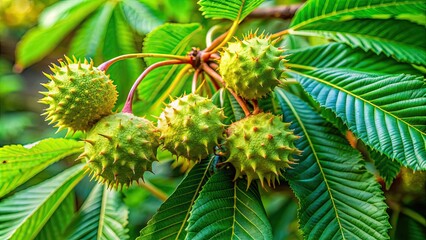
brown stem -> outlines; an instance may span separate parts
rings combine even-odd
[[[164,61],[158,62],[152,65],[145,69],[142,73],[137,79],[133,85],[130,91],[126,100],[126,102],[122,110],[123,113],[132,113],[132,102],[134,94],[138,86],[147,75],[150,72],[156,68],[163,66],[175,64],[187,64],[188,62],[181,60],[168,60]]]
[[[259,109],[258,101],[255,99],[253,100],[252,101],[254,108],[254,109],[252,113],[252,114],[256,114],[260,112],[260,107]]]
[[[212,50],[217,46],[224,40],[227,35],[228,31],[226,31],[214,40],[211,45],[207,47],[207,48],[203,51],[208,52]]]
[[[202,70],[201,69],[197,69],[194,74],[193,76],[192,85],[192,93],[195,93],[197,89],[197,82],[199,75]]]
[[[248,18],[275,18],[284,19],[284,20],[293,18],[296,12],[303,4],[292,4],[294,5],[278,6],[272,7],[258,8],[256,9],[248,15]]]

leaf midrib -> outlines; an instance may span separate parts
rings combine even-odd
[[[426,133],[424,133],[417,128],[413,125],[398,117],[392,113],[383,109],[370,101],[365,99],[360,96],[356,95],[349,91],[336,85],[324,80],[320,79],[320,78],[305,74],[291,69],[287,69],[287,71],[312,79],[318,82],[319,82],[343,92],[370,105],[386,114],[403,123],[417,132],[426,137]]]
[[[213,162],[212,159],[211,159],[206,167],[206,168],[204,171],[203,176],[199,183],[198,184],[197,188],[190,202],[189,208],[187,209],[185,217],[182,222],[181,226],[177,234],[175,239],[178,240],[180,235],[183,231],[183,229],[186,224],[189,217],[190,212],[195,201],[196,197],[200,191],[200,189],[204,180],[206,177],[212,163]]]
[[[64,185],[61,185],[49,194],[47,196],[44,201],[39,204],[30,214],[22,220],[11,236],[18,231],[19,228],[30,218],[48,201],[53,195],[57,193],[57,191]],[[62,202],[67,196],[67,194],[62,194],[59,199],[59,200],[55,202],[52,208],[50,208],[49,212],[54,212],[54,211]],[[85,175],[80,173],[83,171],[82,167],[81,169],[70,176],[68,178],[66,181],[68,181],[76,176],[76,175],[81,174],[81,176],[77,179],[74,181],[79,182],[84,176]],[[44,223],[40,225],[41,227],[47,222],[48,218],[45,218],[43,221]],[[66,188],[66,190],[70,188],[72,189],[75,185],[71,185]],[[38,233],[41,229],[35,232]],[[33,239],[36,236],[32,236]]]
[[[354,13],[358,11],[363,11],[367,9],[382,8],[387,7],[401,5],[416,4],[419,2],[406,1],[404,2],[396,2],[384,4],[380,4],[374,5],[376,7],[371,7],[370,5],[358,8],[359,7],[356,8],[344,9],[340,11],[333,11],[330,13],[318,16],[302,22],[290,28],[290,30],[295,30],[302,27],[314,22],[324,19],[325,19],[331,16],[337,16],[341,14],[348,13]]]
[[[97,234],[97,239],[101,239],[102,237],[103,228],[104,224],[104,220],[106,211],[107,199],[108,196],[106,187],[103,187],[102,195],[101,206],[99,217],[99,222]]]
[[[304,133],[304,135],[308,141],[309,145],[310,145],[315,158],[318,165],[326,186],[330,197],[334,212],[335,212],[337,222],[343,239],[346,239],[343,231],[343,227],[341,223],[336,204],[335,203],[333,195],[327,179],[324,172],[314,145],[300,117],[288,98],[283,94],[277,90],[277,94],[279,94],[287,104],[290,108],[294,115],[301,128]]]

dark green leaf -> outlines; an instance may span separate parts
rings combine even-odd
[[[186,233],[185,229],[188,223],[187,221],[189,217],[191,209],[203,186],[207,181],[211,174],[210,169],[213,163],[212,159],[208,160],[205,160],[195,166],[180,184],[172,195],[163,203],[158,211],[148,223],[148,224],[145,228],[141,230],[139,240],[146,240],[151,239],[155,240],[160,239],[185,239]]]
[[[400,63],[393,59],[389,58],[382,54],[378,55],[371,52],[366,52],[358,48],[354,49],[342,43],[331,43],[329,44],[323,45],[301,49],[287,51],[290,66],[294,64],[310,67],[323,68],[340,68],[349,69],[366,72],[393,74],[402,73],[418,75],[422,75],[422,73],[415,69],[410,64]]]
[[[380,75],[363,73],[354,71],[331,68],[325,68],[306,72],[291,70],[292,74],[296,77],[307,92],[324,107],[332,110],[337,116],[341,118],[352,132],[366,144],[391,158],[397,160],[402,164],[416,170],[426,170],[426,151],[425,147],[426,141],[426,89],[423,77],[402,74],[398,75]]]
[[[299,217],[302,230],[306,239],[388,239],[388,231],[390,227],[383,195],[379,185],[372,174],[366,170],[360,155],[356,150],[350,147],[346,139],[330,124],[323,119],[305,103],[293,95],[286,92],[276,87],[275,91],[282,107],[285,122],[292,122],[291,128],[295,129],[295,134],[303,137],[296,141],[296,147],[304,152],[297,163],[285,172],[285,176],[300,202]]]
[[[305,28],[295,31],[291,31],[291,34],[312,36],[313,35],[322,36],[336,41],[343,42],[354,48],[358,47],[366,51],[372,51],[377,54],[384,54],[389,57],[393,57],[399,61],[407,62],[417,64],[426,65],[426,45],[423,43],[426,38],[426,27],[408,21],[388,20],[377,20],[363,19],[361,20],[353,20],[342,22],[330,22],[314,25],[310,25],[310,28]]]
[[[35,175],[40,172],[53,163],[68,156],[82,152],[83,142],[78,142],[74,140],[66,139],[46,139],[39,142],[29,145],[24,146],[20,145],[11,145],[0,148],[0,198],[22,184]]]
[[[247,190],[247,181],[244,179],[239,179],[233,182],[234,174],[231,170],[221,170],[211,177],[204,187],[195,203],[189,219],[188,232],[187,238],[192,240],[201,239],[253,239],[259,240],[272,238],[272,231],[271,226],[265,212],[256,183],[252,183]]]
[[[197,3],[201,6],[200,10],[206,18],[236,20],[240,22],[257,7],[265,0],[230,0],[226,1],[220,0],[201,0]]]
[[[72,190],[80,181],[83,177],[83,163],[71,168],[52,178],[39,184],[17,193],[9,198],[5,199],[0,202],[0,239],[34,239],[56,210]]]
[[[128,222],[128,211],[127,207],[122,200],[120,194],[113,190],[108,190],[106,186],[98,184],[97,183],[68,228],[66,233],[67,239],[129,239],[126,226]]]

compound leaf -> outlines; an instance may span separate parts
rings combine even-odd
[[[17,193],[5,199],[0,202],[0,239],[33,239],[40,231],[74,187],[80,182],[84,175],[83,170],[83,164],[79,164],[66,170],[58,175],[39,184]]]
[[[205,160],[199,164],[195,165],[185,178],[179,185],[172,195],[163,203],[157,212],[148,223],[146,227],[141,230],[139,240],[158,239],[185,239],[186,233],[185,229],[188,224],[187,220],[189,217],[191,209],[203,186],[207,181],[210,176],[210,168],[211,170],[213,159]]]
[[[35,175],[40,172],[53,163],[68,156],[82,152],[83,142],[67,139],[46,139],[28,146],[16,145],[5,146],[0,149],[0,197],[5,195],[28,180]]]
[[[295,142],[297,148],[303,152],[298,161],[291,169],[286,170],[285,175],[299,200],[300,207],[299,214],[301,229],[306,239],[388,239],[388,231],[390,227],[383,195],[379,185],[372,174],[366,170],[360,155],[355,149],[351,148],[346,139],[331,124],[327,122],[309,106],[294,95],[286,92],[280,88],[276,88],[275,92],[282,108],[284,118],[284,122],[292,122],[291,128],[302,138]]]
[[[189,219],[188,232],[187,239],[191,239],[195,240],[202,239],[254,239],[258,240],[265,239],[272,239],[272,231],[271,226],[265,212],[256,183],[252,183],[248,189],[246,179],[239,179],[233,182],[234,174],[231,170],[221,170],[212,176],[203,188],[194,206]]]
[[[379,174],[383,179],[385,181],[386,189],[389,189],[393,181],[397,176],[399,173],[401,168],[401,164],[397,161],[393,161],[390,159],[385,155],[379,153],[379,152],[372,150],[369,151],[370,157],[374,162],[376,169],[378,170]]]
[[[416,170],[426,170],[426,151],[425,147],[426,141],[426,89],[423,77],[402,74],[396,75],[382,75],[332,68],[325,68],[302,72],[294,69],[288,71],[300,82],[304,88],[321,106],[332,110],[348,127],[355,135],[372,148],[399,162],[403,165]]]
[[[128,209],[122,200],[120,194],[116,191],[112,190],[108,190],[106,186],[96,184],[86,200],[68,228],[66,232],[66,239],[129,239],[126,226],[128,222]]]
[[[201,0],[197,3],[201,6],[200,10],[206,18],[235,20],[240,22],[257,7],[265,0],[231,0],[227,1],[217,0]]]

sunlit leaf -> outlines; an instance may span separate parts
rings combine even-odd
[[[66,139],[46,139],[28,146],[16,145],[5,146],[0,149],[0,198],[22,184],[35,175],[40,172],[53,163],[68,156],[82,152],[83,142],[78,142],[74,140]]]
[[[158,26],[162,24],[164,21],[155,10],[137,0],[125,0],[121,2],[121,4],[124,15],[128,24],[135,30],[140,34],[144,34],[148,33]]]
[[[200,10],[206,18],[221,19],[237,20],[240,22],[257,7],[265,0],[230,0],[226,1],[218,0],[201,0],[197,3],[201,6]]]
[[[72,190],[56,210],[54,214],[50,218],[46,224],[43,227],[35,239],[36,240],[53,240],[58,238],[58,236],[62,236],[69,223],[70,223],[75,213],[75,195]]]
[[[324,2],[323,0],[310,0],[297,12],[291,23],[292,29],[297,29],[308,28],[312,25],[325,22],[334,22],[345,21],[357,18],[363,19],[367,18],[380,19],[389,19],[393,18],[400,19],[407,19],[417,22],[417,17],[425,15],[426,7],[426,3],[422,0],[369,0],[351,1],[329,0]]]
[[[16,67],[19,68],[24,68],[42,59],[54,49],[70,32],[90,14],[97,9],[104,0],[96,0],[92,1],[88,1],[77,11],[53,25],[48,27],[43,27],[41,26],[33,28],[26,33],[18,44],[16,51],[16,60],[17,58]]]
[[[37,236],[39,232],[72,190],[80,181],[83,177],[83,163],[66,170],[58,175],[39,184],[17,193],[5,199],[0,202],[0,239],[31,239]]]

